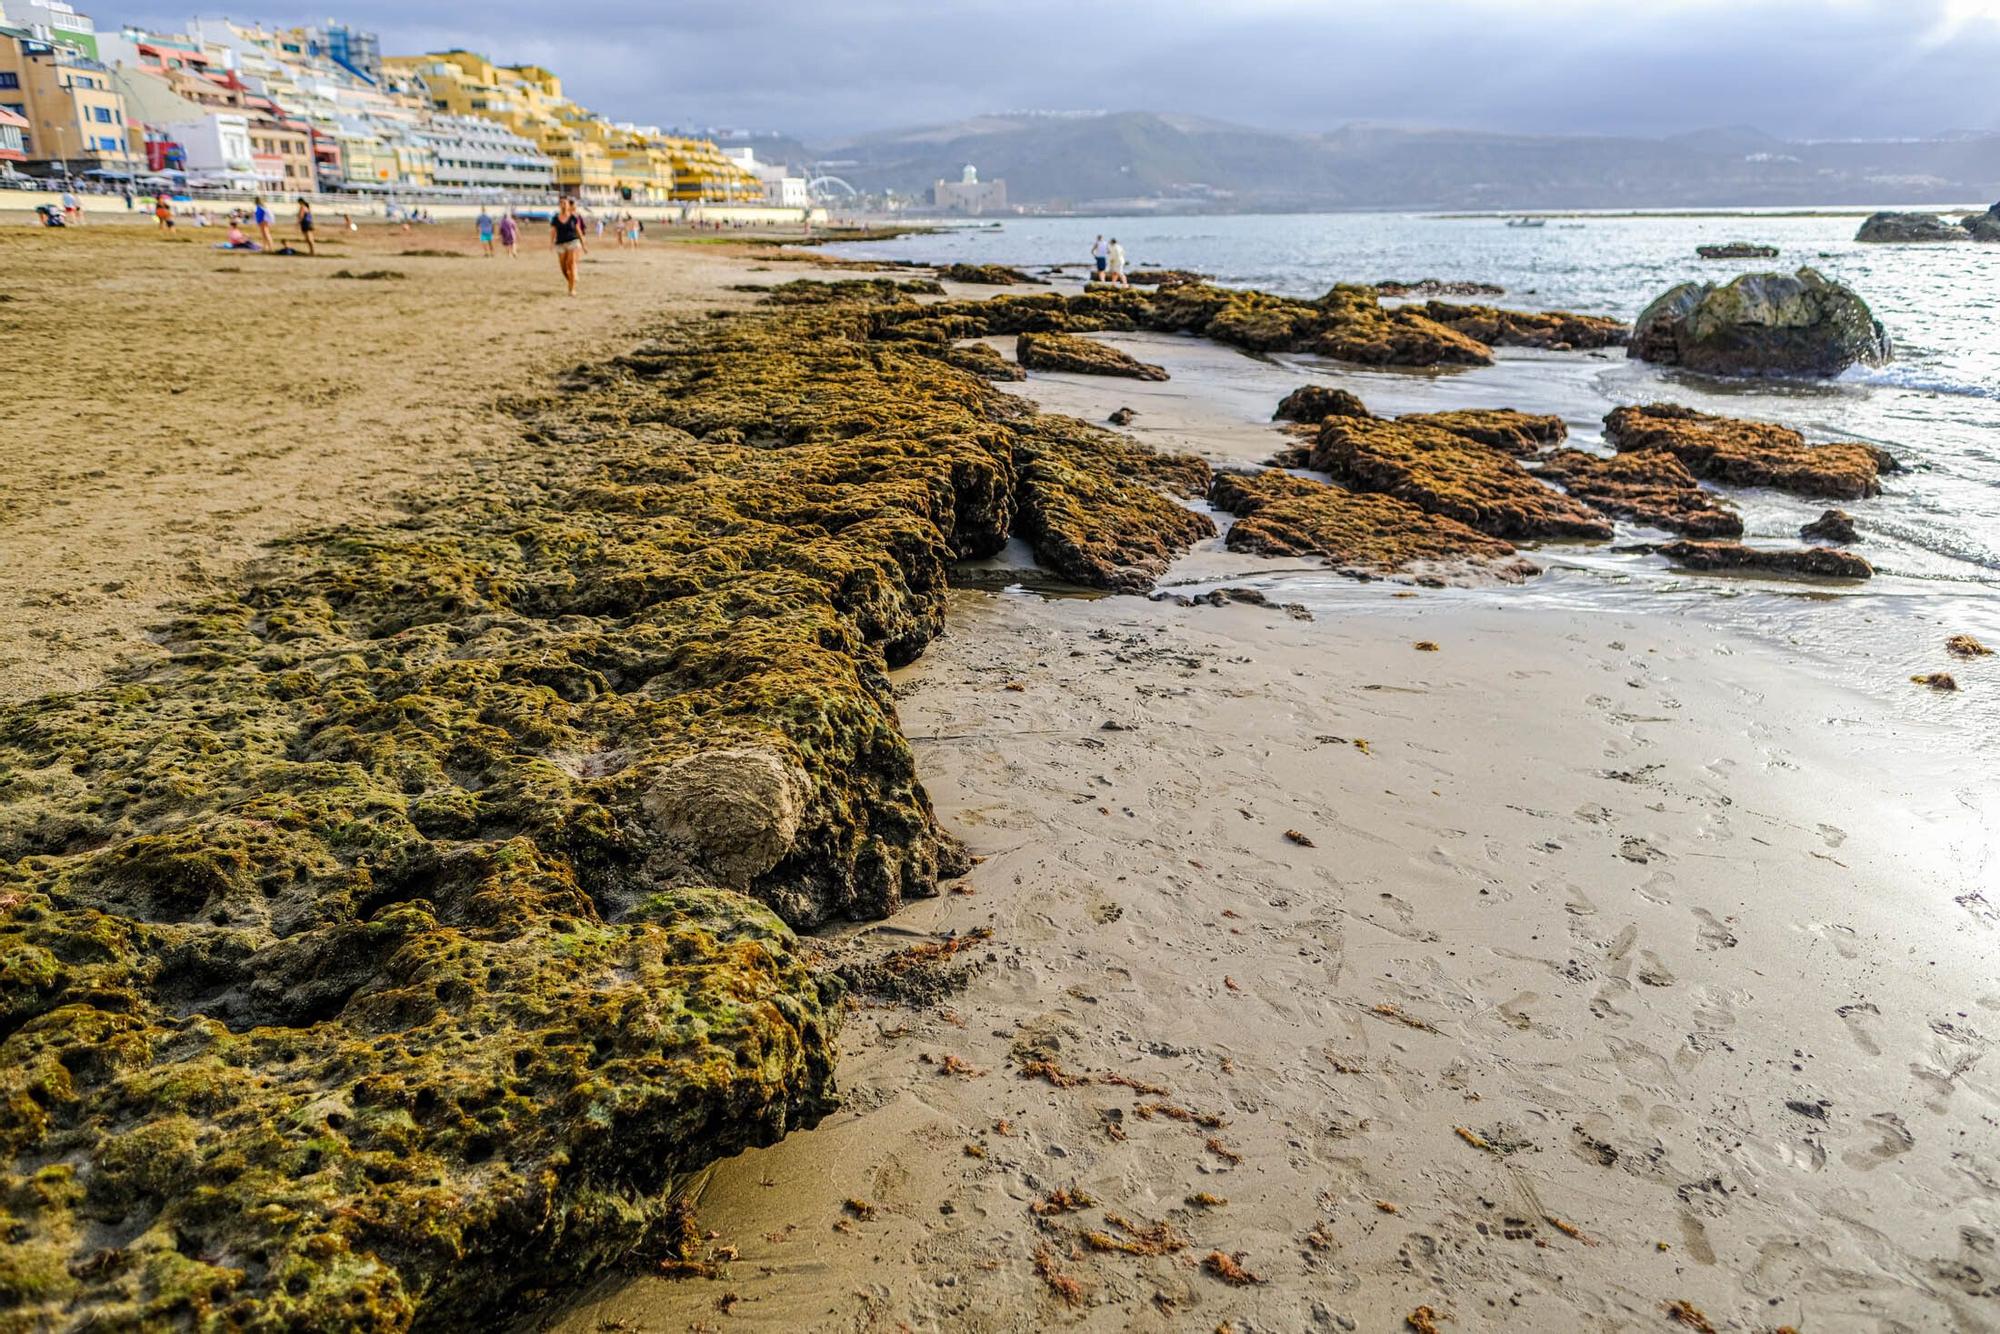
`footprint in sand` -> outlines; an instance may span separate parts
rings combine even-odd
[[[1893,1112],[1880,1112],[1869,1116],[1868,1122],[1878,1138],[1874,1145],[1843,1155],[1843,1162],[1859,1171],[1869,1171],[1910,1151],[1916,1145],[1915,1137],[1898,1114]]]
[[[1699,947],[1709,950],[1736,947],[1739,938],[1711,913],[1703,909],[1696,908],[1691,911],[1698,921],[1697,942]]]
[[[1829,849],[1839,848],[1846,840],[1848,836],[1845,831],[1834,825],[1820,822],[1816,827],[1823,841]]]
[[[1871,1002],[1856,1002],[1838,1007],[1835,1012],[1843,1021],[1856,1044],[1869,1056],[1881,1056],[1881,1047],[1868,1030],[1867,1025],[1870,1020],[1879,1017],[1879,1008]]]
[[[1642,950],[1640,954],[1640,967],[1636,975],[1639,982],[1644,985],[1659,988],[1672,987],[1677,979],[1671,971],[1659,957],[1650,951]]]
[[[1646,864],[1655,859],[1664,857],[1664,853],[1645,838],[1637,836],[1627,836],[1622,839],[1618,854],[1622,858],[1636,864]]]

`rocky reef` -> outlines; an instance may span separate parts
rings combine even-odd
[[[1331,417],[1322,423],[1309,457],[1310,466],[1357,490],[1387,494],[1432,514],[1447,517],[1490,536],[1511,539],[1558,538],[1609,539],[1611,524],[1595,510],[1537,481],[1510,455],[1453,431],[1413,421]]]
[[[1142,268],[1132,270],[1127,276],[1128,283],[1141,286],[1168,287],[1204,283],[1209,280],[1209,275],[1187,270],[1167,268]]]
[[[1886,332],[1857,293],[1807,267],[1792,275],[1769,273],[1744,275],[1726,284],[1683,283],[1651,302],[1633,326],[1628,356],[1715,375],[1830,377],[1857,363],[1876,365],[1888,360],[1892,351]]]
[[[1697,257],[1707,260],[1734,260],[1776,258],[1780,253],[1778,247],[1765,244],[1741,242],[1696,246]]]
[[[1954,223],[1930,213],[1885,211],[1876,213],[1865,219],[1854,238],[1857,242],[1898,244],[1964,241],[1975,239],[1974,233],[1967,224]]]
[[[931,815],[884,671],[917,655],[942,624],[950,563],[1024,536],[1053,569],[1105,588],[1143,588],[1171,554],[1213,527],[1162,489],[1205,493],[1207,468],[1029,407],[940,359],[938,346],[877,338],[876,317],[910,303],[869,286],[745,315],[676,324],[523,408],[525,438],[403,517],[303,537],[160,633],[163,652],[90,691],[0,711],[0,1326],[326,1329],[491,1328],[520,1300],[632,1254],[657,1259],[676,1183],[706,1162],[816,1121],[831,1105],[837,986],[803,957],[791,928],[887,911],[967,864]]]
[[[1576,450],[1560,450],[1530,465],[1534,475],[1561,485],[1569,495],[1605,512],[1659,528],[1701,538],[1735,538],[1743,533],[1742,518],[1720,498],[1705,490],[1676,456],[1660,450],[1646,450],[1605,457]]]
[[[1613,319],[1562,312],[1517,311],[1477,305],[1462,305],[1432,300],[1420,308],[1426,318],[1487,345],[1552,350],[1592,349],[1625,346],[1631,334],[1630,326]]]
[[[1051,332],[1022,332],[1017,338],[1016,359],[1020,366],[1030,370],[1111,376],[1151,381],[1165,381],[1170,377],[1164,368],[1137,360],[1119,349],[1087,337]]]
[[[1721,417],[1670,404],[1615,408],[1605,419],[1606,438],[1620,453],[1660,449],[1676,456],[1697,478],[1741,486],[1767,486],[1809,497],[1856,499],[1880,494],[1879,473],[1896,471],[1899,465],[1887,452],[1868,445],[1849,443],[1808,444],[1799,432],[1779,425]]]
[[[1372,284],[1380,296],[1395,298],[1457,296],[1502,295],[1506,289],[1499,285],[1480,281],[1446,280],[1432,277],[1418,280],[1379,280]]]
[[[936,270],[938,280],[974,285],[1006,286],[1021,285],[1044,285],[1044,280],[1035,277],[1018,268],[997,264],[977,264],[960,262],[946,265]]]
[[[1273,414],[1273,420],[1285,420],[1314,425],[1330,416],[1354,416],[1367,417],[1373,415],[1359,397],[1349,391],[1322,385],[1306,385],[1290,392],[1282,399]]]
[[[1801,540],[1841,545],[1858,542],[1860,538],[1851,516],[1838,508],[1826,510],[1816,519],[1801,526],[1799,533]]]
[[[1683,540],[1661,546],[1658,553],[1676,565],[1699,571],[1725,571],[1730,570],[1864,580],[1873,576],[1873,566],[1859,555],[1827,547],[1787,549],[1754,548],[1736,542]]]
[[[1422,571],[1440,583],[1445,571],[1505,582],[1518,582],[1539,572],[1533,564],[1519,557],[1510,543],[1386,495],[1360,493],[1278,471],[1217,474],[1208,497],[1214,506],[1239,517],[1226,536],[1228,549],[1277,556],[1319,555],[1341,572],[1360,578],[1400,572]]]
[[[1512,409],[1468,409],[1404,415],[1396,420],[1408,426],[1440,429],[1518,457],[1531,456],[1546,448],[1559,444],[1567,438],[1567,425],[1560,416],[1527,413]]]

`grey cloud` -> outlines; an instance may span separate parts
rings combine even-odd
[[[1973,24],[1945,43],[1925,43],[1942,9],[1940,0],[1879,0],[1842,6],[1786,0],[1752,0],[1730,7],[1503,4],[1442,0],[1390,10],[1350,3],[1218,5],[1185,0],[928,4],[902,0],[707,0],[666,4],[603,0],[576,11],[548,0],[497,0],[481,5],[355,0],[341,16],[379,31],[391,51],[466,45],[505,61],[534,60],[556,69],[577,99],[620,120],[783,129],[811,140],[1024,107],[1152,109],[1282,128],[1327,129],[1358,120],[1544,132],[1666,134],[1709,125],[1750,124],[1788,137],[1893,136],[2000,127],[1991,71],[2000,65],[2000,24]],[[329,5],[262,5],[255,12],[273,21],[319,21]],[[177,26],[174,12],[141,10],[97,16]]]

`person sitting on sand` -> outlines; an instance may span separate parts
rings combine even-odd
[[[261,195],[254,198],[253,219],[257,228],[262,246],[267,250],[273,247],[273,240],[271,232],[272,214]]]
[[[315,225],[312,204],[301,196],[298,206],[297,224],[308,255],[316,256]]]
[[[576,295],[578,265],[582,254],[587,250],[584,238],[585,223],[573,199],[565,196],[559,203],[558,210],[551,223],[551,245],[558,255],[559,264],[570,296]]]
[[[1104,237],[1100,234],[1096,239],[1091,249],[1093,260],[1093,281],[1105,282],[1109,251]]]
[[[510,209],[502,215],[498,227],[498,233],[500,244],[509,258],[517,258],[518,224]]]
[[[494,247],[495,221],[483,206],[476,220],[477,232],[485,257],[493,257],[495,253]]]
[[[255,242],[251,241],[238,222],[231,220],[225,242],[216,247],[231,250],[258,251],[262,248]]]
[[[1126,285],[1127,281],[1125,269],[1126,259],[1124,249],[1116,238],[1112,238],[1109,244],[1107,256],[1109,272],[1109,281],[1118,285]]]

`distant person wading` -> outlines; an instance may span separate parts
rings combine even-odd
[[[556,214],[551,223],[551,245],[557,254],[561,270],[571,297],[576,294],[578,265],[581,255],[586,253],[584,234],[585,225],[573,199],[564,198],[560,203]]]
[[[1091,249],[1094,264],[1093,281],[1105,281],[1109,255],[1109,251],[1104,237],[1100,234],[1096,239]]]

